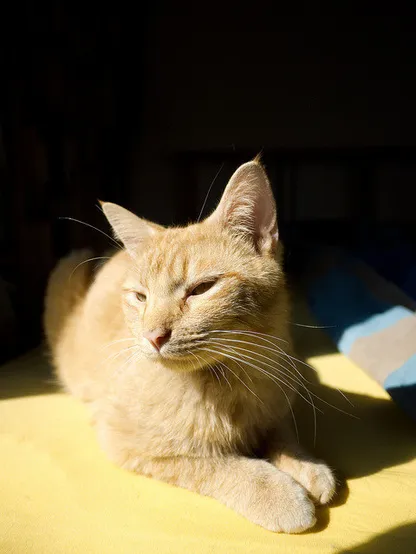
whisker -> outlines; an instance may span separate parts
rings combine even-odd
[[[62,216],[57,219],[64,220],[66,220],[79,223],[97,231],[108,238],[110,240],[116,245],[118,249],[122,249],[119,243],[115,240],[109,235],[103,231],[92,225],[80,220],[70,217]]]
[[[250,381],[252,384],[253,382],[253,380],[248,373],[240,363],[236,360],[235,361],[235,362],[237,365]],[[204,341],[204,343],[212,344],[211,343],[212,341],[208,340],[210,341]]]
[[[275,348],[279,350],[285,357],[292,361],[291,365],[301,378],[309,384],[314,385],[301,374],[296,366],[293,362],[293,360],[304,365],[305,366],[316,372],[316,369],[312,366],[304,361],[299,359],[294,356],[289,354],[280,348],[279,346],[264,338],[259,337],[259,339],[271,344]],[[353,407],[355,406],[346,395],[339,389],[335,387],[335,389],[345,400],[348,403]],[[259,344],[253,343],[249,344],[256,344],[256,346],[263,347],[264,349],[271,350],[271,349],[265,346]],[[247,332],[247,334],[252,334],[252,332]],[[217,336],[218,340],[221,339]],[[214,332],[220,332],[219,330]],[[225,338],[220,340],[226,340]],[[238,339],[232,339],[236,341]]]
[[[129,338],[118,339],[108,343],[101,348],[101,350],[104,350],[113,345],[121,342],[128,341],[133,341],[136,339],[132,337]]]
[[[360,418],[328,402],[311,391],[308,391],[308,395],[311,395],[319,401],[337,411],[355,419],[359,420]],[[299,391],[294,391],[297,392],[306,402],[310,403]],[[316,406],[316,410],[323,414],[324,412],[318,408]],[[286,374],[285,375],[286,377],[291,378],[293,379],[294,375],[290,376]],[[265,365],[270,365],[265,362],[259,362],[264,364]],[[287,382],[285,386],[289,386]],[[247,357],[246,355],[243,356]],[[269,374],[268,372],[265,373]]]
[[[264,403],[258,395],[248,387],[248,386],[231,368],[224,363],[222,362],[218,362],[225,366],[227,370],[231,372],[243,385],[250,393],[252,393],[263,405]]]
[[[275,353],[277,348],[279,348],[277,352],[285,355],[290,358],[290,356],[282,350],[278,347],[272,348],[257,343],[235,339],[216,337],[216,340],[223,341],[232,342],[236,342],[250,345],[259,347]],[[309,383],[309,382],[301,373],[296,366],[292,360],[291,366],[298,374],[302,379]],[[259,353],[260,356],[265,357],[270,360],[272,358],[267,358],[267,357]],[[280,366],[285,368],[284,366]],[[276,360],[271,360],[274,361]],[[282,364],[277,364],[280,365]]]
[[[137,348],[137,349],[130,357],[128,361],[128,365],[135,363],[139,360],[141,355],[142,355],[141,351]],[[124,365],[123,368],[125,367]]]
[[[248,358],[268,366],[274,370],[279,371],[281,374],[282,372],[274,366],[277,365],[284,370],[289,371],[289,368],[283,365],[276,360],[255,351],[240,347],[236,346],[230,347],[227,348],[231,348],[235,351],[237,350],[241,352],[248,352],[257,356],[259,356],[273,362],[276,365],[272,365],[252,357],[248,356]],[[302,386],[306,386],[297,377],[289,372],[289,375],[285,373],[283,374],[296,382],[298,384]],[[214,341],[211,339],[209,342],[218,346],[225,348],[225,345],[220,342]],[[251,344],[255,346],[254,342],[249,344]],[[237,356],[239,353],[237,351]]]
[[[292,355],[287,354],[291,359],[297,361],[297,362],[302,364],[316,372],[316,369],[311,365],[304,361],[297,358]],[[334,389],[353,407],[355,407],[353,403],[351,401],[340,389],[336,388]]]
[[[286,322],[290,324],[299,327],[311,329],[324,329],[335,328],[338,326],[334,325],[324,326],[314,325],[302,324],[289,321]]]
[[[215,366],[213,366],[210,364],[208,364],[210,369],[212,369],[212,370],[220,385],[220,387],[222,387],[222,383],[216,371],[216,370]]]
[[[200,360],[207,365],[211,374],[211,375],[215,375],[216,378],[221,386],[222,386],[222,384],[215,370],[215,367],[214,367],[201,356],[199,356],[191,351],[190,350],[186,350],[186,352],[190,354],[196,358],[197,362],[201,361]]]
[[[217,368],[222,376],[229,386],[230,390],[232,390],[232,388],[231,384],[225,374],[224,371],[221,366],[218,366]],[[214,368],[215,367],[205,360],[204,361],[212,368]],[[216,362],[218,362],[217,359]],[[220,362],[219,362],[220,364],[222,363]]]
[[[118,358],[121,355],[135,348],[137,348],[137,345],[134,345],[127,347],[120,350],[112,354],[111,354],[101,362],[100,366],[107,362],[111,362]]]
[[[306,402],[311,405],[314,411],[317,410],[323,413],[320,409],[316,407],[311,397],[311,393],[303,383],[296,379],[294,375],[289,375],[284,372],[284,376],[295,382],[298,385],[302,386],[305,390],[307,395],[309,396],[310,400],[306,399],[300,391],[290,385],[286,381],[282,380],[281,381],[294,392],[298,394]],[[240,357],[247,358],[256,362],[261,363],[270,367],[274,370],[278,370],[281,375],[283,373],[273,366],[265,362],[263,362],[246,354],[237,353],[236,355]],[[264,368],[261,368],[265,374],[270,375]],[[238,347],[233,347],[241,350],[245,350]],[[278,378],[275,374],[274,377]]]
[[[185,352],[189,354],[190,354],[196,358],[197,362],[199,362],[199,361],[195,354],[194,354],[190,351],[185,349]],[[192,363],[194,371],[196,371],[196,368],[195,363],[192,359]]]
[[[197,220],[198,224],[201,218],[206,204],[210,193],[213,186],[222,170],[224,166],[225,162],[224,161],[221,165],[214,178],[210,185],[210,186],[206,195],[201,209]]]
[[[111,258],[107,256],[105,257],[99,256],[97,257],[93,257],[85,260],[79,263],[72,271],[70,275],[68,280],[71,281],[73,275],[77,269],[85,263],[97,260],[106,260]]]
[[[293,375],[287,375],[285,372],[285,375],[295,381],[296,383],[304,388],[307,395],[308,395],[313,412],[314,428],[314,447],[316,444],[317,426],[316,407],[311,394],[309,390],[303,382],[302,382]],[[264,358],[275,363],[287,371],[289,369],[287,368],[272,358],[269,357],[255,351],[240,347],[231,347],[234,352],[239,355],[238,351],[249,352],[256,355]],[[256,343],[250,343],[247,341],[240,341],[232,339],[218,339],[219,341],[224,340],[235,342],[241,342],[249,344],[256,346]],[[272,366],[255,358],[248,356],[247,357],[260,363],[267,365],[273,369],[276,369]],[[220,342],[214,341],[210,341],[218,346],[225,346]],[[304,379],[300,372],[295,368],[299,375]]]
[[[222,387],[222,383],[219,376],[218,375],[216,370],[215,365],[210,365],[212,364],[208,363],[209,368],[212,370],[218,381],[220,385],[220,387]]]
[[[215,370],[215,367],[210,364],[208,364],[208,367],[211,374],[215,376],[220,386],[222,387],[222,384],[218,375]]]
[[[234,361],[239,361],[246,364],[246,365],[250,366],[268,376],[274,380],[275,379],[281,382],[291,390],[296,393],[297,391],[293,386],[275,375],[270,373],[265,370],[253,364],[242,358],[240,353],[238,358],[224,351],[220,351],[211,349],[202,348],[202,350],[222,355]]]
[[[222,383],[220,379],[217,374],[215,366],[211,366],[215,376],[216,376],[220,385],[220,387],[222,387]]]
[[[202,361],[212,370],[214,374],[217,378],[219,382],[221,387],[222,387],[222,383],[216,371],[216,369],[214,365],[213,365],[209,362],[199,353],[199,356]],[[220,367],[219,367],[217,368],[221,376],[222,375],[224,377],[228,384],[231,390],[231,385],[226,377]]]
[[[278,345],[268,339],[264,338],[265,336],[288,343],[288,341],[279,338],[272,335],[269,335],[252,331],[236,331],[238,332],[233,331],[217,330],[213,332],[227,332],[236,334],[240,334],[249,336],[253,336],[273,346],[273,351],[277,349],[286,357],[287,357],[294,370],[304,379],[307,380],[299,372],[294,363],[290,359],[289,355]]]
[[[232,351],[238,356],[240,352],[248,352],[264,358],[268,360],[273,362],[285,370],[289,369],[284,366],[272,358],[269,357],[255,351],[240,347],[236,346],[228,346],[227,348]],[[219,347],[225,348],[226,345],[219,341],[227,339],[218,339],[218,341],[210,339],[211,340],[207,341],[209,344],[213,344]],[[296,384],[297,383],[301,385],[303,384],[293,375],[290,377],[295,380]],[[255,358],[250,358],[261,363],[263,362]],[[255,343],[246,343],[251,344],[255,346]],[[246,342],[244,341],[234,341],[237,342]],[[270,365],[274,369],[278,369],[274,367]],[[269,365],[268,363],[264,365]]]
[[[139,354],[140,356],[140,352],[137,348],[137,350],[133,352],[121,366],[117,368],[116,369],[114,373],[116,374],[120,374],[126,367],[135,361],[135,358],[138,358]]]
[[[270,377],[273,381],[280,389],[287,401],[289,409],[291,413],[294,425],[296,435],[298,443],[299,443],[299,435],[298,428],[294,412],[289,398],[287,394],[279,383],[275,381],[274,376],[270,375]],[[217,354],[221,354],[231,359],[235,358],[223,352],[219,352],[212,350],[208,350],[210,351]],[[240,360],[244,363],[253,367],[263,373],[262,369],[258,368],[252,364],[243,360]],[[230,368],[226,366],[228,370]],[[287,385],[288,387],[287,383],[283,383]]]
[[[199,360],[197,356],[195,355],[197,354],[195,354],[189,350],[186,350],[185,348],[185,352],[191,355],[196,358],[197,362],[199,362]],[[195,368],[194,361],[193,363],[193,367]]]
[[[224,379],[227,383],[230,389],[230,391],[232,391],[232,387],[230,382],[227,377],[223,369],[219,366],[218,369],[220,372],[220,373]],[[227,367],[223,364],[223,363],[219,362],[221,366]]]
[[[280,338],[270,334],[262,333],[256,331],[246,330],[245,329],[241,330],[235,329],[237,330],[226,330],[222,329],[218,330],[215,329],[210,332],[214,332],[240,334],[247,334],[259,336],[268,337],[279,341],[288,343],[289,342],[285,339]]]

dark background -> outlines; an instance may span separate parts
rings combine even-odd
[[[161,224],[184,223],[197,218],[209,187],[221,167],[205,209],[209,213],[235,166],[262,151],[277,196],[282,234],[287,243],[289,267],[291,245],[305,237],[336,243],[350,243],[389,227],[400,228],[412,241],[416,194],[416,86],[415,71],[416,49],[415,19],[411,10],[392,5],[384,16],[379,9],[325,16],[294,9],[292,16],[277,13],[276,3],[243,5],[215,2],[145,2],[139,5],[55,3],[17,3],[1,18],[0,169],[0,359],[5,359],[38,343],[41,338],[41,313],[46,277],[58,258],[72,248],[92,246],[99,252],[109,244],[103,235],[79,223],[58,219],[68,215],[108,232],[107,224],[97,206],[97,198],[119,203]]]

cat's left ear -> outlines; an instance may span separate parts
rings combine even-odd
[[[163,227],[149,222],[137,216],[128,210],[116,204],[108,202],[100,202],[103,211],[112,228],[117,239],[121,241],[129,252],[135,251],[143,241],[155,235],[158,231],[163,230]]]
[[[278,240],[277,215],[276,206],[272,190],[266,173],[259,161],[256,159],[240,166],[232,176],[215,211],[207,220],[219,224],[233,233],[245,236],[248,240],[252,241],[259,252],[271,252],[275,247]]]

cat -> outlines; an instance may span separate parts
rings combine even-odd
[[[45,332],[57,373],[66,390],[89,405],[100,444],[112,461],[129,470],[215,498],[254,523],[274,532],[298,533],[315,526],[315,504],[327,504],[335,492],[335,478],[326,464],[304,453],[294,437],[290,416],[300,377],[291,364],[291,346],[288,325],[290,306],[282,265],[282,246],[278,235],[276,206],[268,176],[258,158],[239,167],[231,178],[215,211],[203,221],[183,227],[166,228],[144,220],[116,204],[102,202],[102,209],[122,247],[94,275],[86,262],[92,254],[87,251],[77,251],[60,261],[50,277],[45,302]]]

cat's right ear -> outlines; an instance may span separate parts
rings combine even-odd
[[[272,190],[266,173],[259,159],[255,157],[253,161],[241,165],[232,176],[215,211],[205,220],[214,222],[236,235],[244,237],[254,245],[258,251],[264,253],[274,251],[278,241],[277,216],[276,206]]]
[[[113,230],[115,237],[122,242],[128,251],[133,251],[145,240],[155,235],[158,231],[163,230],[163,227],[149,222],[137,216],[128,210],[116,204],[108,202],[100,202],[103,211]]]

